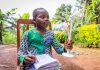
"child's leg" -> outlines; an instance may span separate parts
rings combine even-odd
[[[25,66],[25,70],[36,70],[34,66],[34,64],[30,65],[32,66],[26,67]]]

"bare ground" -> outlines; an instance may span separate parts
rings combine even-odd
[[[55,58],[56,58],[61,62],[62,66],[62,70],[100,70],[100,49],[96,49],[90,48],[86,49],[88,48],[78,48],[76,47],[72,50],[77,52],[80,54],[72,58],[65,57],[61,55],[59,55],[53,51],[53,54]],[[16,70],[17,64],[17,53],[16,46],[14,45],[0,45],[0,70]]]

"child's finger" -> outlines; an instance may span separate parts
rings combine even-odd
[[[23,61],[27,64],[30,64],[31,62],[27,60],[25,60]]]
[[[31,63],[34,63],[36,61],[36,57],[33,55],[29,55],[27,56],[31,59]]]
[[[70,50],[74,47],[72,45],[68,45],[67,48],[67,49],[71,49]]]
[[[32,59],[27,56],[25,59],[27,61],[31,63],[32,61]]]
[[[37,58],[33,55],[28,55],[28,57],[32,59],[36,59]]]

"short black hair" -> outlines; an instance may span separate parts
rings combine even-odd
[[[34,20],[37,16],[38,15],[38,11],[43,10],[48,11],[46,9],[42,8],[37,8],[33,11],[32,15]]]

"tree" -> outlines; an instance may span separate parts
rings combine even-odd
[[[6,12],[7,13],[3,13],[1,9],[0,10],[0,44],[2,44],[2,36],[6,33],[4,32],[9,31],[9,29],[13,30],[15,30],[16,26],[16,21],[17,19],[12,16],[17,12],[15,12],[17,8],[14,8],[12,9],[11,10]],[[12,26],[8,26],[8,22],[9,24]],[[12,31],[14,32],[16,31]],[[5,25],[5,26],[4,27],[4,25]]]
[[[71,5],[60,4],[62,5],[58,8],[57,9],[55,15],[56,20],[62,22],[66,21],[66,17],[67,19],[68,17],[71,13]]]
[[[2,44],[2,12],[0,8],[0,44]]]
[[[78,13],[81,13],[82,17],[81,15],[82,19],[81,19],[83,23],[81,24],[87,24],[89,21],[87,17],[86,18],[87,14],[86,16],[87,10],[86,12],[87,7],[91,4],[92,0],[77,0],[77,2],[76,7],[79,9],[77,10],[81,12]],[[87,23],[87,21],[88,21],[88,22]]]
[[[99,24],[100,24],[100,0],[97,2],[96,8],[95,6],[96,14],[96,23]]]
[[[99,14],[100,10],[100,0],[92,0],[89,5],[88,7],[87,5],[86,12],[86,20],[88,18],[90,20],[88,20],[90,23],[94,21],[96,21],[96,23],[100,23],[98,21],[100,13]]]
[[[76,17],[75,15],[75,17],[73,28],[73,32],[74,30],[73,36],[75,39],[73,40],[78,41],[78,38],[80,38],[78,32],[78,28],[81,27],[86,24],[90,24],[95,21],[99,22],[100,14],[100,0],[76,0],[78,1],[78,5],[77,3],[78,6],[75,6],[79,9],[77,10],[83,10],[79,13],[82,13],[82,17],[81,18],[78,16]]]
[[[82,15],[83,20],[82,18],[84,24],[88,24],[92,22],[92,21],[96,21],[96,23],[99,23],[100,22],[99,17],[100,19],[100,12],[99,14],[100,8],[100,0],[77,0],[78,3],[76,7],[78,7],[79,10],[83,9],[82,10],[83,12],[82,13],[83,17]],[[79,4],[79,5],[78,6],[78,4]]]
[[[22,16],[19,17],[22,19],[29,19],[30,15],[30,14],[26,12],[27,13],[23,13]],[[23,31],[23,34],[26,30],[26,24],[25,24],[21,26],[21,30]]]

